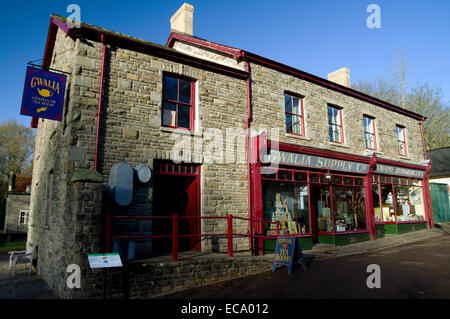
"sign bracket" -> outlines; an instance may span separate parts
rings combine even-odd
[[[72,75],[72,73],[52,68],[46,68],[49,70],[57,72],[66,74],[71,75]],[[30,62],[29,62],[26,64],[34,67],[37,67],[41,69],[43,69],[43,66],[42,65],[34,64]]]

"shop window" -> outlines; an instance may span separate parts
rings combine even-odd
[[[382,218],[383,222],[395,222],[396,220],[394,208],[393,197],[392,185],[381,185],[381,202]]]
[[[364,188],[333,187],[334,216],[335,228],[335,232],[343,231],[366,230],[366,221]]]
[[[309,218],[308,186],[295,183],[282,183],[275,181],[267,181],[263,180],[262,184],[263,192],[263,220],[273,222],[279,222],[280,229],[280,234],[303,234],[310,233]],[[265,224],[264,229],[266,235],[271,236],[277,235],[276,224]]]
[[[398,222],[405,221],[421,221],[425,220],[425,214],[423,202],[422,197],[422,188],[418,182],[417,184],[419,185],[413,186],[394,185],[395,199],[397,218]]]
[[[163,94],[162,117],[162,125],[167,127],[182,128],[191,130],[193,128],[194,104],[194,82],[171,76],[164,76],[163,83]]]
[[[327,175],[324,174],[320,175],[320,183],[328,184],[330,182],[331,176],[332,175]],[[327,178],[328,177],[330,178]]]
[[[304,136],[305,134],[304,124],[303,105],[303,99],[291,95],[285,94],[285,108],[286,128],[286,132],[298,135]]]
[[[322,187],[317,187],[316,192],[319,198],[317,204],[318,213],[317,224],[318,231],[327,232],[333,232],[333,227],[331,213],[331,204],[330,186],[324,186]]]
[[[330,106],[328,106],[328,117],[329,133],[330,141],[336,143],[340,143],[341,145],[344,141],[343,136],[342,113],[342,109],[336,107]]]
[[[307,179],[307,173],[299,172],[295,172],[294,175],[294,179],[297,181],[305,181],[306,183]]]
[[[375,124],[375,119],[371,117],[367,116],[364,116],[363,119],[364,129],[365,145],[366,149],[372,150],[376,150],[376,145]]]
[[[402,156],[407,156],[406,140],[406,136],[405,127],[403,127],[399,125],[397,125],[396,128],[397,141],[398,149],[398,154]]]
[[[278,179],[283,180],[292,180],[292,172],[288,171],[279,171],[278,175]]]
[[[342,184],[343,182],[343,177],[341,176],[332,176],[332,183],[336,185]]]
[[[392,179],[392,183],[395,184],[399,184],[400,183],[400,179],[396,177],[393,177]]]
[[[310,174],[310,182],[318,183],[319,181],[319,175],[317,174]]]
[[[375,223],[380,223],[383,221],[382,216],[380,202],[380,193],[379,184],[372,184],[372,189],[373,205],[374,209]]]
[[[353,178],[349,177],[344,177],[344,184],[347,185],[353,185]]]
[[[362,184],[363,186],[363,179],[361,178],[355,178],[355,185],[361,186]]]

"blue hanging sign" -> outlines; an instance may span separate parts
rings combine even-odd
[[[51,72],[31,67],[27,67],[21,110],[20,114],[40,118],[61,121],[64,102],[66,80],[66,76],[61,74]]]

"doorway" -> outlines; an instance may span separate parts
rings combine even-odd
[[[172,174],[163,172],[159,172],[155,177],[153,201],[153,216],[166,216],[170,217],[174,214],[178,214],[178,233],[180,237],[178,239],[178,247],[179,251],[200,251],[200,236],[192,236],[200,233],[200,218],[188,218],[191,217],[200,217],[199,192],[199,179],[197,175],[180,174]],[[153,235],[158,236],[166,236],[172,234],[172,218],[153,219]],[[159,254],[170,253],[172,250],[172,238],[158,238],[153,240],[153,254]]]

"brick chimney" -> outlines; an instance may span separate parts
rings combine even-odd
[[[194,8],[191,4],[184,3],[170,19],[171,27],[171,32],[181,33],[186,35],[193,36],[193,14]]]
[[[329,74],[328,75],[328,80],[342,85],[348,87],[350,87],[351,83],[350,82],[350,71],[348,68],[344,67],[345,68],[342,68]]]

